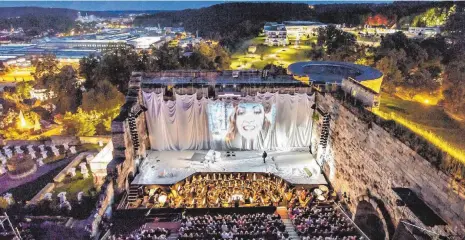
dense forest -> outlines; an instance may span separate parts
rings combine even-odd
[[[22,28],[28,36],[34,36],[46,31],[63,32],[67,31],[73,27],[75,18],[77,17],[77,10],[54,8],[24,7],[9,7],[7,8],[0,8],[0,29]]]
[[[369,17],[374,15],[381,14],[393,22],[397,22],[403,18],[420,14],[429,10],[429,9],[436,8],[449,7],[453,5],[453,2],[394,2],[391,4],[330,4],[315,5],[315,10],[316,18],[320,21],[326,23],[357,25],[364,24]]]
[[[15,18],[21,17],[29,15],[34,15],[38,16],[43,15],[52,15],[65,16],[71,18],[76,18],[77,16],[77,10],[62,8],[52,8],[32,7],[4,7],[0,8],[0,19]]]
[[[163,26],[183,26],[188,31],[194,32],[198,31],[201,36],[216,40],[221,40],[222,43],[230,47],[237,43],[242,39],[257,35],[263,27],[264,22],[269,21],[300,20],[317,20],[314,16],[314,10],[310,9],[307,4],[300,3],[227,3],[196,10],[191,9],[179,11],[167,12],[163,12],[153,15],[140,16],[136,18],[134,24],[140,26],[152,26],[159,23]]]
[[[158,24],[165,26],[183,26],[188,31],[194,32],[199,31],[200,35],[212,39],[219,40],[229,47],[234,47],[234,44],[245,38],[249,38],[257,35],[263,27],[264,22],[269,21],[304,20],[311,20],[337,24],[358,25],[364,24],[371,15],[382,14],[395,22],[403,18],[417,15],[425,12],[432,8],[443,7],[449,7],[454,3],[448,2],[395,2],[391,4],[325,4],[310,6],[304,3],[231,3],[221,4],[195,10],[190,9],[179,11],[163,12],[152,15],[141,16],[136,18],[134,24],[140,26],[152,26]]]

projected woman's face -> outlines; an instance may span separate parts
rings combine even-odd
[[[264,109],[262,105],[258,103],[240,103],[237,108],[236,113],[236,126],[240,135],[247,139],[253,139],[257,137],[264,124],[264,120],[265,114]]]

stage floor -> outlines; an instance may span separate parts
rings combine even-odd
[[[235,157],[226,157],[226,151],[220,151],[222,160],[211,163],[207,163],[203,161],[208,151],[148,151],[148,156],[141,164],[139,168],[140,172],[135,178],[131,184],[138,185],[172,185],[197,172],[249,172],[272,173],[295,185],[314,185],[327,184],[324,177],[321,173],[318,165],[313,157],[307,152],[303,150],[285,151],[269,151],[266,163],[263,163],[262,155],[262,151],[235,151]],[[304,169],[306,169],[313,174],[310,177]]]

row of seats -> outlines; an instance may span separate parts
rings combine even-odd
[[[280,240],[289,239],[289,235],[285,230],[285,226],[279,215],[273,214],[258,213],[256,214],[246,214],[206,215],[195,217],[191,216],[187,217],[183,217],[179,231],[179,236],[178,240],[183,240],[230,239],[235,239],[240,240],[253,239],[257,240],[261,239],[272,240]]]
[[[334,204],[324,205],[316,204],[310,207],[308,206],[301,206],[290,208],[288,211],[292,222],[298,235],[304,240],[316,240],[337,239],[352,240],[363,239],[359,235],[353,224],[340,212],[335,208]]]
[[[163,228],[149,229],[147,230],[143,227],[140,228],[128,234],[113,235],[109,237],[112,240],[163,240],[167,239],[170,234],[170,230],[168,229]]]

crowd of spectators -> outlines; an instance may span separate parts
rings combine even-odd
[[[109,239],[114,240],[166,240],[170,234],[170,230],[169,229],[161,228],[149,229],[145,229],[145,226],[142,226],[142,227],[128,234],[111,235]]]
[[[280,240],[289,239],[289,235],[285,230],[285,226],[279,215],[273,214],[258,213],[256,214],[241,214],[219,215],[206,215],[195,217],[191,216],[183,217],[179,231],[179,236],[178,240],[210,240],[223,239],[246,240]]]
[[[334,204],[322,205],[316,204],[310,207],[306,206],[293,207],[289,209],[289,215],[295,227],[297,234],[304,240],[323,240],[332,239],[354,240],[361,239],[355,228],[349,220],[334,208]]]

